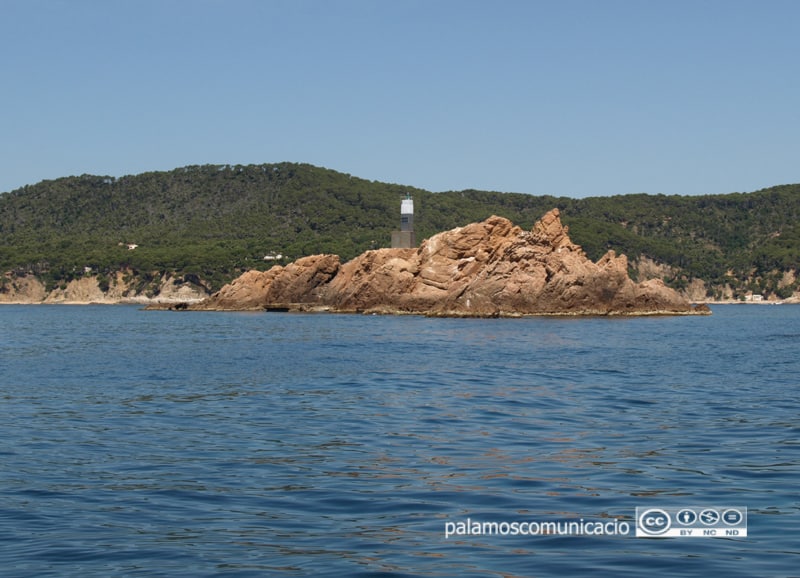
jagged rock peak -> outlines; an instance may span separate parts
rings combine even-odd
[[[418,249],[382,249],[369,251],[342,265],[336,255],[319,255],[306,257],[284,267],[276,267],[264,273],[247,273],[195,308],[210,309],[319,309],[350,312],[420,313],[429,315],[476,316],[543,314],[565,315],[648,314],[683,314],[695,312],[690,303],[659,281],[636,284],[627,275],[627,257],[610,252],[594,264],[568,236],[568,229],[561,222],[558,208],[545,214],[527,233],[507,219],[497,216],[435,235],[424,241]]]
[[[554,249],[561,248],[569,248],[574,250],[580,248],[573,244],[568,235],[568,227],[563,225],[560,219],[560,213],[559,209],[555,208],[546,213],[540,220],[536,222],[531,232],[533,241],[541,244],[548,245]]]

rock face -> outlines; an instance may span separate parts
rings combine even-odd
[[[369,251],[342,265],[336,255],[319,255],[303,258],[285,267],[275,267],[265,272],[249,271],[201,303],[190,305],[190,309],[223,310],[259,309],[324,310],[346,312],[414,313],[447,316],[509,316],[531,314],[677,314],[706,313],[708,308],[694,308],[676,292],[657,280],[636,284],[627,275],[627,258],[610,251],[596,263],[589,260],[580,248],[569,239],[567,228],[562,225],[558,209],[554,209],[543,216],[530,231],[524,231],[505,218],[494,216],[484,221],[438,234],[423,242],[418,249],[382,249]]]
[[[322,304],[322,291],[340,269],[340,261],[338,255],[313,255],[298,260],[284,267],[276,266],[265,272],[255,271],[248,271],[215,293],[210,298],[190,307],[196,310],[243,310],[286,309],[296,308],[298,304],[310,306]]]
[[[0,303],[36,304],[40,303],[61,304],[97,303],[103,304],[122,303],[177,303],[198,302],[208,297],[208,291],[202,286],[182,278],[176,278],[166,275],[152,282],[150,290],[157,288],[156,295],[139,292],[126,277],[127,271],[118,271],[104,279],[106,287],[101,288],[100,279],[96,276],[88,276],[75,279],[61,286],[48,290],[40,279],[32,275],[16,276],[8,274],[0,276]]]
[[[43,283],[31,275],[15,278],[5,277],[0,279],[0,303],[36,303],[43,302],[48,294]]]

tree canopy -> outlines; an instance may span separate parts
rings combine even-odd
[[[284,261],[315,253],[338,253],[345,261],[368,249],[390,245],[391,231],[398,228],[400,199],[407,193],[414,195],[417,239],[498,214],[527,229],[550,208],[558,207],[573,239],[595,260],[611,249],[634,260],[644,256],[675,270],[666,281],[678,287],[692,279],[702,279],[711,287],[727,284],[737,289],[788,294],[796,287],[785,282],[784,272],[797,270],[800,259],[800,185],[782,185],[756,192],[698,196],[626,195],[580,199],[471,190],[434,193],[410,187],[367,180],[307,164],[283,163],[255,165],[202,165],[121,177],[83,175],[44,181],[0,195],[0,271],[36,274],[52,284],[92,272],[106,275],[122,269],[146,276],[161,272],[198,276],[215,288],[247,269],[270,267],[281,259],[265,261],[263,257],[281,255]]]

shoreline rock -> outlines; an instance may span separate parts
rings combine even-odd
[[[126,281],[126,272],[119,271],[105,279],[108,285],[105,291],[101,288],[98,276],[87,276],[72,280],[64,285],[48,291],[42,281],[33,275],[15,276],[6,275],[0,291],[0,304],[57,304],[74,305],[97,304],[137,304],[146,305],[163,303],[170,304],[199,302],[208,297],[208,291],[194,284],[165,275],[155,282],[159,294],[152,296],[137,292],[130,281]]]
[[[449,317],[516,317],[530,315],[673,315],[710,314],[707,306],[695,306],[657,278],[637,284],[628,277],[628,258],[610,251],[595,263],[568,237],[568,228],[562,225],[559,210],[553,209],[544,215],[530,231],[524,231],[507,219],[497,216],[438,234],[422,242],[418,249],[380,249],[368,251],[343,265],[336,255],[327,254],[304,257],[284,267],[276,266],[265,272],[249,271],[201,302],[172,307],[150,306],[154,309],[169,308],[212,311],[252,310],[319,311],[348,313],[414,314]]]

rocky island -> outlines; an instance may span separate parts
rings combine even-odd
[[[610,251],[594,263],[571,240],[556,208],[544,215],[530,231],[524,231],[507,219],[497,216],[435,235],[422,242],[418,248],[370,250],[343,265],[337,255],[328,254],[307,256],[285,266],[276,266],[267,271],[249,271],[201,302],[173,305],[169,308],[196,310],[262,310],[418,314],[437,316],[489,317],[533,315],[644,315],[707,314],[711,312],[706,305],[695,306],[657,278],[637,284],[628,275],[627,258]]]

